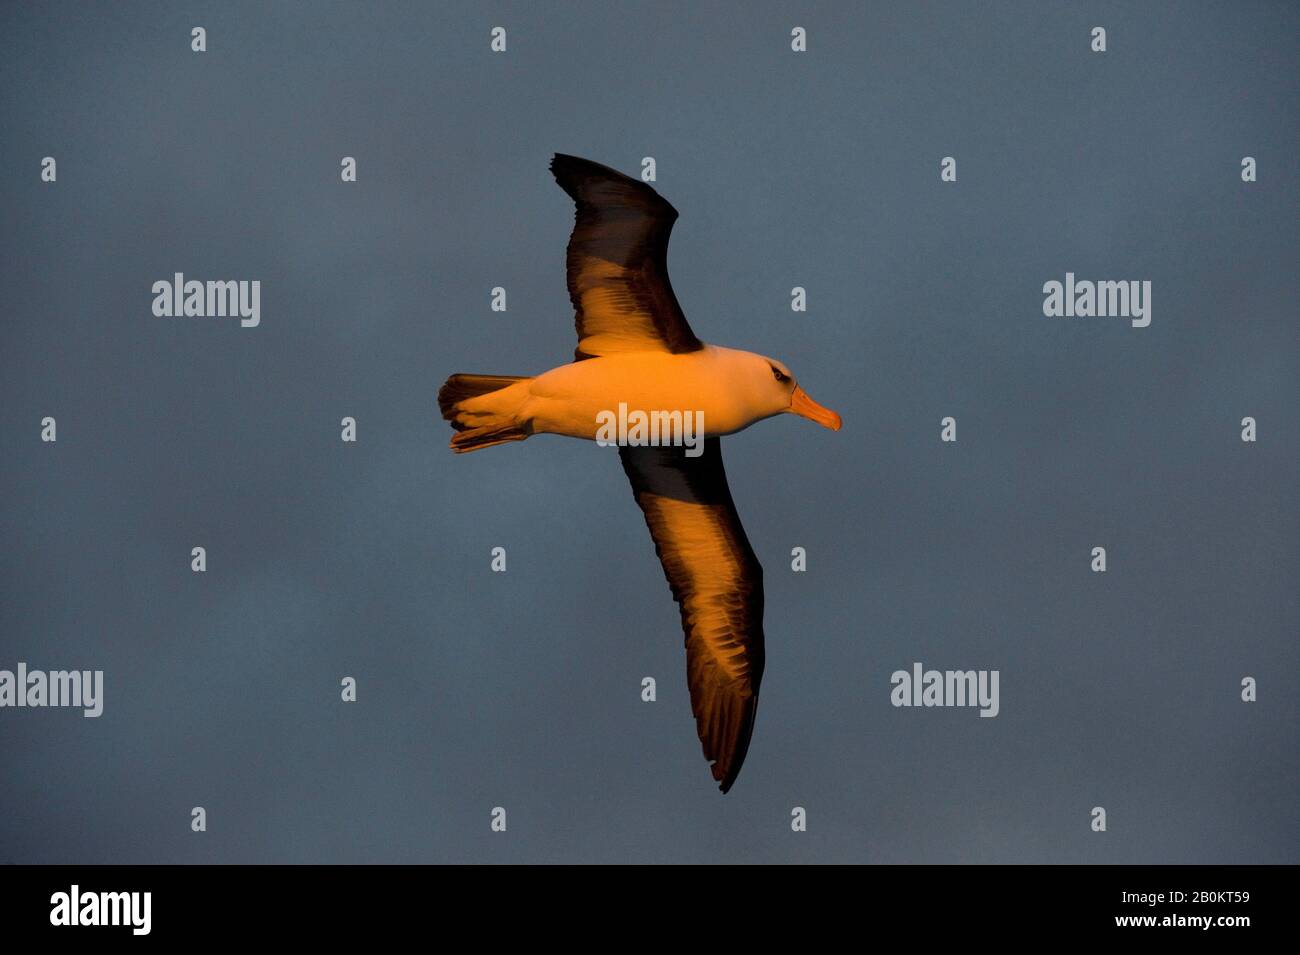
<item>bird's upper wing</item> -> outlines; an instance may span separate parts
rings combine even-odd
[[[579,344],[575,356],[579,360],[620,351],[656,350],[677,353],[694,351],[704,347],[691,330],[673,292],[667,272],[667,245],[677,211],[647,184],[592,161],[556,153],[550,167],[559,185],[576,201],[576,219],[567,250],[567,285],[575,310]]]
[[[672,592],[680,607],[686,645],[688,684],[699,737],[715,778],[723,792],[730,790],[744,760],[752,732],[764,662],[762,570],[744,532],[729,491],[717,437],[706,438],[701,456],[687,458],[682,447],[620,447],[620,456],[637,501],[643,511]]]

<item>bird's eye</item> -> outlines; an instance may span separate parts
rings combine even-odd
[[[774,367],[772,367],[773,374],[776,381],[781,382],[787,380],[787,376],[778,369]]]

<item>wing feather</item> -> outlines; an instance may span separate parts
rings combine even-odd
[[[702,456],[691,458],[679,447],[621,447],[620,457],[645,518],[675,600],[679,604],[686,645],[688,685],[700,743],[723,793],[731,788],[744,761],[754,725],[764,660],[762,569],[745,535],[727,484],[718,438],[707,438]]]
[[[573,306],[579,343],[575,357],[580,360],[619,351],[652,350],[680,353],[703,348],[689,326],[672,289],[667,270],[667,246],[677,211],[649,185],[592,161],[557,153],[550,166],[558,183],[576,202],[575,224],[567,248],[567,284]]]

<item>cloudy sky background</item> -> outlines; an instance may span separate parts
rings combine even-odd
[[[241,4],[7,5],[0,9],[1,322],[0,327],[0,667],[104,669],[105,712],[0,710],[0,862],[747,861],[988,862],[1297,862],[1300,401],[1296,315],[1297,8],[1289,3],[1081,4],[983,4]],[[536,373],[568,359],[575,344],[562,264],[573,208],[546,171],[553,151],[573,152],[636,174],[643,155],[658,160],[658,190],[681,211],[668,258],[676,291],[701,338],[783,358],[812,395],[845,417],[838,435],[786,416],[723,442],[733,493],[767,577],[768,667],[753,745],[735,790],[723,798],[709,779],[690,716],[678,615],[614,453],[554,437],[453,458],[433,397],[449,372]],[[1002,713],[891,707],[889,673],[912,665],[1000,670]],[[261,279],[262,323],[152,317],[150,285],[179,271],[194,279]],[[1152,323],[1043,317],[1041,285],[1065,275],[1152,281]],[[38,441],[43,416],[58,418],[58,444]],[[359,182],[339,182],[342,156],[358,158]],[[489,832],[491,807],[508,808],[508,833]],[[957,157],[958,183],[939,182],[940,158]],[[489,311],[489,289],[508,288],[509,312]],[[208,548],[208,573],[189,572],[192,546]],[[358,444],[338,440],[343,415],[358,419]],[[358,679],[358,703],[339,702],[341,677]],[[808,29],[808,53],[790,52],[791,26]],[[508,573],[488,571],[493,546],[508,549]],[[1259,703],[1239,701],[1245,675],[1259,679]],[[808,288],[808,313],[790,312],[793,285]],[[1090,832],[1090,808],[1107,808],[1109,832]],[[487,49],[495,25],[508,28],[507,54]],[[789,572],[794,545],[808,549],[808,573]],[[193,25],[207,27],[208,53],[190,52]],[[1096,545],[1108,548],[1109,572],[1088,571]],[[791,807],[807,808],[808,832],[790,832]],[[57,184],[38,180],[45,155],[58,159]],[[956,445],[937,439],[946,415],[958,419]],[[1259,182],[1239,180],[1244,155],[1258,159]],[[1239,440],[1244,415],[1258,419],[1259,442]],[[192,806],[207,808],[208,832],[190,832]],[[1107,27],[1109,52],[1089,51],[1095,25]],[[644,675],[658,679],[658,703],[638,697]]]

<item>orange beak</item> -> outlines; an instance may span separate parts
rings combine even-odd
[[[818,404],[800,387],[796,385],[791,400],[789,411],[800,416],[807,418],[833,431],[839,431],[842,425],[842,420],[839,414]]]

